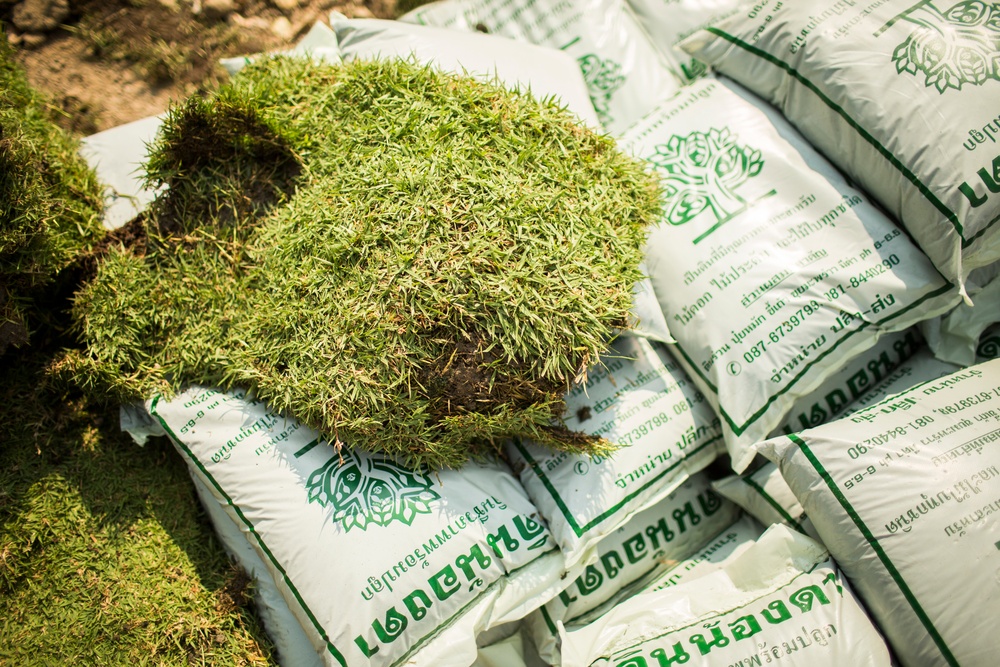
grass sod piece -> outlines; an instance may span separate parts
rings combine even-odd
[[[67,278],[66,268],[91,251],[104,234],[101,224],[103,194],[95,175],[78,154],[76,141],[55,125],[43,99],[30,88],[20,67],[14,63],[11,50],[5,40],[0,40],[0,355],[10,346],[18,347],[28,342],[31,330],[52,319],[50,312],[58,302],[46,291]]]
[[[125,400],[194,383],[249,388],[273,407],[351,445],[400,456],[410,464],[451,467],[494,452],[501,438],[520,435],[568,451],[605,452],[610,443],[552,425],[562,411],[562,393],[593,364],[616,329],[625,326],[646,230],[659,209],[659,184],[640,164],[618,152],[612,140],[581,127],[558,104],[402,61],[359,62],[335,67],[279,57],[248,68],[210,100],[192,100],[172,110],[150,160],[149,177],[170,187],[155,203],[146,223],[149,242],[142,253],[122,247],[106,256],[95,280],[79,296],[76,312],[88,349],[60,366],[86,387]]]
[[[0,604],[0,664],[45,667],[70,664],[132,667],[143,665],[278,665],[255,611],[245,577],[231,565],[199,505],[183,462],[164,438],[139,448],[119,431],[117,413],[47,387],[43,371],[51,356],[33,346],[18,356],[18,363],[0,367],[0,398],[5,408],[0,425]]]

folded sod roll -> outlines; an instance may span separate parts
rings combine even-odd
[[[591,367],[617,329],[627,326],[646,228],[659,208],[657,182],[610,140],[587,129],[557,103],[402,61],[359,61],[339,67],[277,57],[247,65],[231,84],[206,99],[194,98],[170,111],[146,168],[150,182],[168,186],[140,222],[139,242],[113,248],[77,301],[76,314],[87,350],[68,357],[60,368],[91,390],[125,401],[198,383],[251,389],[263,400],[339,441],[401,457],[410,463],[446,467],[496,452],[504,438],[518,436],[571,451],[600,453],[610,446],[599,437],[571,432],[560,423],[564,392]]]

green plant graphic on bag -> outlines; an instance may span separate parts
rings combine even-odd
[[[610,114],[610,102],[612,95],[625,83],[625,77],[621,72],[622,68],[620,64],[610,59],[603,59],[594,54],[587,54],[577,59],[586,83],[591,100],[599,119],[605,126],[614,120]]]
[[[717,222],[693,241],[698,243],[723,224],[747,208],[748,202],[736,192],[738,186],[760,173],[764,163],[760,151],[737,143],[737,137],[727,128],[717,129],[713,128],[706,132],[695,131],[685,136],[673,135],[666,144],[660,144],[648,159],[660,171],[667,198],[665,202],[666,220],[673,225],[683,225],[709,210]]]
[[[988,333],[979,340],[976,352],[977,357],[984,359],[994,359],[1000,357],[1000,332]]]
[[[954,5],[942,13],[928,0],[924,0],[897,17],[919,26],[909,37],[894,50],[892,58],[898,73],[906,72],[916,75],[919,71],[926,75],[925,85],[943,93],[949,88],[960,90],[963,84],[983,85],[988,79],[1000,80],[1000,3],[991,3],[980,0],[965,0]]]
[[[430,513],[430,502],[441,498],[431,487],[431,482],[424,474],[407,469],[388,459],[377,455],[362,456],[345,448],[309,476],[307,483],[309,502],[317,502],[324,507],[330,506],[334,509],[332,521],[342,523],[345,532],[356,526],[365,531],[370,524],[385,526],[396,520],[410,526],[416,515]]]

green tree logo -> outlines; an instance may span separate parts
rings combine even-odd
[[[667,199],[665,203],[666,219],[672,226],[685,224],[706,211],[710,211],[716,222],[709,230],[695,239],[695,244],[733,217],[747,208],[748,204],[736,191],[738,186],[760,173],[764,163],[760,151],[737,143],[737,138],[728,128],[714,129],[704,132],[695,131],[685,136],[673,135],[667,142],[656,147],[656,153],[648,159],[661,173]]]
[[[980,0],[967,0],[957,3],[944,12],[940,11],[928,0],[924,0],[902,14],[901,18],[916,25],[917,29],[893,51],[892,59],[898,73],[908,72],[915,75],[920,71],[926,75],[925,86],[934,87],[942,94],[950,87],[958,90],[966,83],[981,85],[989,79],[1000,80],[1000,3],[991,3]]]
[[[307,482],[308,502],[318,502],[322,507],[333,507],[332,521],[343,525],[345,532],[356,526],[365,531],[370,524],[385,526],[396,520],[410,526],[416,515],[430,513],[430,502],[441,498],[431,487],[431,483],[426,475],[404,468],[391,460],[377,455],[360,455],[344,448],[324,465],[312,473]]]
[[[587,54],[577,59],[586,83],[591,100],[600,121],[605,125],[609,124],[613,119],[610,113],[610,102],[612,95],[625,83],[625,77],[621,72],[621,65],[610,59],[603,59],[594,54]]]

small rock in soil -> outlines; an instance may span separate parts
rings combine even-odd
[[[32,49],[37,48],[47,41],[46,35],[37,33],[26,33],[21,36],[21,47],[28,49]]]
[[[301,0],[272,0],[273,4],[280,9],[287,12],[291,11],[297,8],[301,5]]]
[[[282,16],[274,20],[271,25],[271,30],[274,35],[281,39],[286,41],[292,39],[294,36],[295,31],[294,27],[288,18]]]
[[[229,15],[234,12],[236,8],[234,0],[203,0],[202,5],[202,12],[207,19],[214,20],[219,20],[224,19]]]
[[[69,0],[25,0],[13,8],[12,22],[17,28],[25,32],[32,32],[37,33],[50,31],[55,29],[70,16]]]

